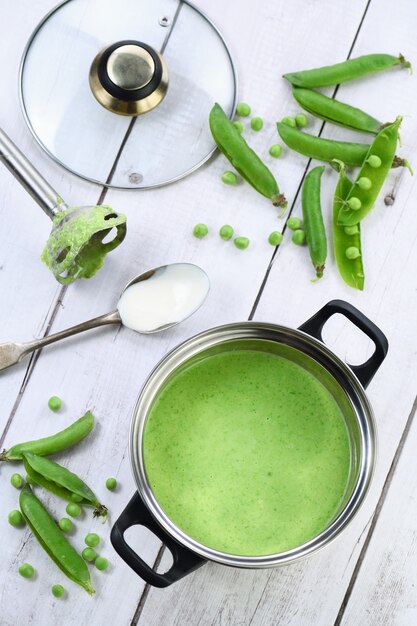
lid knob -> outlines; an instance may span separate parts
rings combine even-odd
[[[90,69],[89,77],[90,87],[94,96],[102,106],[115,113],[123,115],[136,116],[147,112],[154,108],[162,101],[166,94],[168,85],[168,70],[165,62],[161,55],[151,47],[141,42],[132,40],[124,40],[116,43],[100,51],[94,59]]]

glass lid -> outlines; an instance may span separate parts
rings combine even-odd
[[[96,0],[66,0],[48,14],[32,34],[23,56],[20,74],[20,96],[25,119],[36,140],[52,158],[73,173],[93,182],[115,188],[132,189],[156,187],[176,180],[195,170],[209,158],[215,147],[208,125],[209,112],[214,102],[219,102],[231,117],[234,111],[237,91],[235,68],[228,49],[222,37],[210,20],[191,4],[182,0]]]

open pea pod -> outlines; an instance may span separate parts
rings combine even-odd
[[[27,484],[22,490],[20,494],[19,501],[21,511],[30,529],[41,546],[49,556],[62,571],[66,576],[81,586],[91,595],[95,592],[92,586],[89,571],[85,562],[69,542],[44,506]]]
[[[107,514],[107,509],[104,505],[100,503],[97,497],[84,481],[68,469],[49,459],[32,453],[23,453],[24,465],[30,479],[34,482],[50,491],[56,495],[66,500],[90,507],[94,507],[94,517],[103,516],[106,520]]]

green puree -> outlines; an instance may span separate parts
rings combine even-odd
[[[271,353],[239,349],[214,355],[191,365],[172,378],[158,395],[151,409],[144,433],[144,457],[147,476],[157,501],[168,516],[186,533],[203,544],[223,552],[249,556],[272,554],[296,547],[321,532],[336,513],[345,493],[350,470],[350,451],[348,435],[341,411],[330,392],[308,371],[286,359]]]

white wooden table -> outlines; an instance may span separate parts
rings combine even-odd
[[[95,278],[62,289],[38,259],[51,225],[6,170],[0,168],[0,341],[28,339],[50,333],[111,309],[123,284],[141,270],[167,262],[181,260],[196,262],[206,269],[213,283],[210,297],[201,311],[180,327],[151,338],[112,327],[64,342],[0,375],[0,431],[3,447],[59,430],[91,407],[100,422],[90,439],[63,456],[61,461],[86,478],[109,505],[113,522],[135,491],[128,455],[128,431],[132,409],[140,386],[153,365],[169,348],[206,327],[251,318],[296,327],[332,298],[344,298],[358,307],[386,332],[390,343],[389,355],[368,390],[378,423],[379,455],[373,484],[366,502],[348,529],[332,545],[302,562],[276,570],[245,571],[209,564],[165,591],[147,587],[114,552],[107,537],[110,526],[100,528],[86,516],[79,521],[72,542],[81,549],[85,533],[95,528],[105,539],[101,550],[112,562],[107,573],[93,573],[97,594],[92,598],[63,577],[26,530],[16,531],[7,524],[7,512],[17,505],[17,492],[7,483],[14,467],[1,466],[0,626],[101,625],[183,626],[357,625],[413,625],[417,623],[417,460],[417,425],[413,423],[417,388],[417,178],[398,170],[391,171],[378,203],[363,229],[367,286],[362,294],[343,285],[331,261],[324,279],[314,285],[307,252],[285,241],[276,254],[265,240],[270,231],[283,225],[269,205],[246,185],[229,189],[218,181],[226,162],[219,157],[177,184],[150,192],[106,192],[105,201],[128,215],[128,237]],[[277,140],[274,121],[297,111],[286,83],[279,77],[285,71],[317,66],[370,52],[403,53],[417,64],[417,4],[411,0],[365,0],[269,2],[198,0],[222,30],[233,51],[240,77],[240,94],[266,122],[263,132],[249,138],[262,151]],[[52,0],[20,1],[0,4],[0,62],[2,81],[0,124],[69,202],[95,204],[103,190],[66,173],[39,150],[24,124],[18,102],[17,77],[21,52],[31,31],[53,4]],[[338,98],[362,107],[384,121],[403,113],[403,152],[417,166],[416,78],[401,70],[340,86]],[[343,358],[353,363],[364,360],[373,346],[344,319],[333,319],[325,329],[325,341]],[[300,183],[308,165],[307,159],[287,152],[277,161],[267,158],[289,200],[292,214],[300,214]],[[136,527],[126,537],[151,563],[167,557],[153,537]],[[214,232],[225,222],[251,237],[251,247],[244,253],[221,241]],[[325,172],[322,199],[327,218],[336,174]],[[211,226],[212,235],[200,242],[191,235],[192,226],[201,220]],[[27,582],[17,574],[18,565],[25,560],[36,566],[37,578]],[[65,399],[64,411],[53,415],[45,405],[52,393]],[[325,124],[323,136],[349,138],[355,134]],[[65,600],[52,597],[50,585],[61,581],[69,592]],[[113,495],[104,488],[105,477],[115,475],[121,486]],[[65,505],[50,497],[47,502],[56,516],[62,516]],[[394,190],[395,204],[386,207],[382,198]],[[310,124],[310,132],[320,132],[320,122]]]

